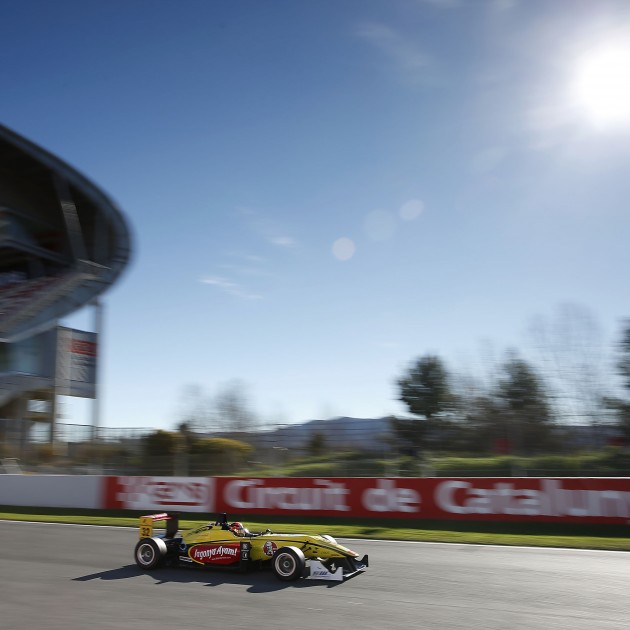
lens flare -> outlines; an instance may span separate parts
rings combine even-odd
[[[352,258],[355,253],[356,249],[354,242],[350,239],[346,237],[343,237],[338,239],[333,243],[332,250],[334,257],[341,261],[346,261]]]
[[[578,64],[576,74],[574,86],[574,94],[578,105],[594,123],[603,126],[610,126],[630,123],[630,47],[618,45],[604,47],[593,51],[585,55]]]

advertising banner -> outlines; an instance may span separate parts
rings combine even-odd
[[[217,483],[217,511],[259,514],[285,514],[335,516],[374,516],[384,513],[394,518],[401,514],[418,518],[424,516],[422,509],[422,497],[416,480],[361,478],[218,478]]]
[[[568,478],[478,478],[458,479],[436,478],[335,478],[321,479],[299,478],[218,478],[216,490],[216,509],[220,512],[269,515],[282,514],[344,517],[436,519],[515,521],[533,520],[538,521],[610,523],[630,523],[630,479]]]
[[[173,510],[214,513],[226,512],[230,515],[291,516],[316,516],[391,519],[534,521],[615,524],[630,523],[630,479],[622,478],[254,478],[110,477],[106,480],[105,508],[164,511]]]
[[[57,365],[57,380],[59,388],[58,394],[88,398],[96,398],[97,342],[97,334],[58,326],[57,349],[58,354]]]
[[[584,478],[506,478],[474,479],[451,479],[431,480],[431,502],[437,518],[515,521],[527,520],[605,523],[630,523],[630,479]]]
[[[214,499],[214,482],[213,478],[195,477],[107,477],[105,481],[105,509],[122,509],[160,511],[215,512]]]

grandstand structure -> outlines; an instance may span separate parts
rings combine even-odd
[[[0,124],[0,433],[0,440],[26,441],[33,423],[48,423],[50,442],[54,441],[58,394],[80,395],[96,399],[97,330],[81,336],[81,332],[58,327],[61,319],[88,305],[94,307],[96,330],[100,327],[102,308],[100,297],[119,277],[128,264],[131,252],[130,228],[123,214],[104,192],[73,168],[57,157]],[[67,368],[62,350],[69,350],[68,339],[88,360],[85,367],[87,381],[93,381],[90,389],[71,389],[67,374],[60,373]]]

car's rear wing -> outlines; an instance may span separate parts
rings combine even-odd
[[[141,516],[139,520],[139,538],[151,538],[153,534],[154,523],[160,521],[166,521],[166,529],[165,538],[171,538],[175,537],[179,528],[179,513],[159,513],[149,515]]]

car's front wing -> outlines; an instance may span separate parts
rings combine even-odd
[[[335,581],[342,581],[366,570],[369,565],[367,553],[361,559],[357,559],[349,557],[323,560],[310,560],[309,565],[307,579],[313,579]]]

